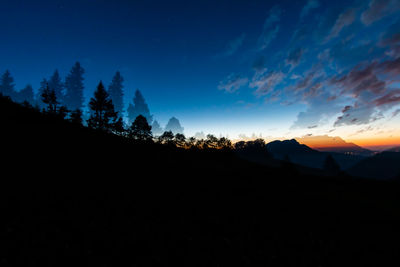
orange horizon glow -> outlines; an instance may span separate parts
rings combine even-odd
[[[400,137],[391,137],[389,138],[366,138],[350,140],[349,141],[354,143],[360,146],[370,147],[379,146],[391,146],[395,147],[396,146],[400,146]]]
[[[319,148],[342,147],[347,147],[351,145],[349,142],[362,147],[369,148],[388,148],[393,147],[400,146],[400,137],[369,137],[361,138],[345,139],[340,137],[322,136],[313,136],[309,137],[295,138],[300,142],[312,148]]]

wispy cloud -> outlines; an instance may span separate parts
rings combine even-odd
[[[276,37],[280,27],[278,22],[280,21],[281,15],[282,12],[280,7],[279,6],[275,6],[269,11],[268,16],[264,23],[263,28],[262,34],[260,35],[258,43],[259,43],[259,50],[263,50],[268,47],[272,40]]]
[[[398,115],[399,113],[400,115],[400,109],[396,109],[392,114],[392,118]]]
[[[275,88],[275,86],[281,82],[285,76],[282,72],[278,71],[274,71],[268,72],[266,68],[264,70],[256,72],[252,79],[252,80],[250,84],[250,88],[256,88],[255,95],[260,96],[266,95],[272,92]]]
[[[319,1],[317,0],[309,0],[306,5],[305,5],[301,11],[300,16],[301,20],[302,19],[307,16],[312,9],[315,9],[319,7],[320,5]]]
[[[242,78],[240,75],[236,74],[231,74],[224,80],[219,82],[218,89],[230,93],[232,93],[236,91],[241,87],[246,85],[248,82],[248,78]]]
[[[377,120],[381,118],[382,118],[382,114],[376,111],[376,110],[373,106],[366,104],[361,104],[357,103],[353,106],[345,106],[342,111],[342,115],[338,117],[334,124],[335,127],[345,125],[357,125],[366,124]]]
[[[325,42],[326,42],[338,36],[341,31],[346,27],[352,24],[355,20],[355,18],[356,14],[355,9],[351,8],[345,11],[339,15],[328,36],[326,37]]]
[[[367,26],[400,9],[400,1],[398,0],[371,0],[369,3],[368,7],[361,15],[361,21]]]
[[[246,34],[244,33],[232,40],[228,43],[225,50],[217,56],[221,56],[226,57],[231,56],[236,53],[243,44],[246,37]]]

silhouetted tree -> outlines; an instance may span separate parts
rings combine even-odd
[[[170,131],[165,131],[162,135],[158,137],[158,142],[165,145],[170,145],[170,146],[174,145],[174,134]]]
[[[222,137],[218,139],[218,148],[221,149],[228,150],[232,148],[232,144],[230,140],[228,138]]]
[[[83,123],[82,115],[82,111],[79,109],[75,109],[77,110],[72,111],[70,115],[70,121],[75,124],[78,125],[82,125]]]
[[[21,103],[25,101],[26,101],[32,105],[33,103],[34,105],[34,94],[32,86],[29,83],[26,87],[17,93],[16,94],[16,101]]]
[[[240,151],[240,150],[244,150],[246,147],[246,142],[244,141],[238,141],[240,142],[236,142],[234,145],[234,149]]]
[[[199,149],[207,149],[208,147],[206,141],[203,139],[196,139],[196,142],[195,147]]]
[[[181,148],[185,148],[186,146],[186,138],[183,134],[179,133],[177,133],[174,138],[174,141],[176,146]]]
[[[260,156],[269,156],[269,154],[266,148],[265,140],[260,138],[255,140],[249,141],[240,141],[236,143],[235,144],[235,150],[249,154]]]
[[[67,107],[72,110],[81,109],[83,108],[83,101],[84,103],[83,93],[84,87],[83,83],[84,77],[83,79],[84,70],[81,66],[79,62],[76,62],[74,66],[72,68],[69,74],[66,78],[65,83],[65,87],[66,91],[65,96],[65,100],[64,102]]]
[[[135,120],[137,116],[141,115],[144,116],[149,124],[152,124],[153,118],[153,117],[150,113],[148,106],[143,96],[139,90],[136,90],[135,95],[133,99],[133,105],[130,103],[127,110],[129,123],[131,123]]]
[[[178,119],[174,117],[172,117],[168,122],[165,128],[165,131],[170,131],[175,134],[180,133],[184,134],[183,133],[184,128],[180,125],[180,123]]]
[[[326,158],[324,162],[323,168],[328,174],[335,175],[339,174],[340,170],[340,166],[339,165],[333,157],[329,154]]]
[[[113,78],[111,83],[109,86],[108,92],[112,101],[114,105],[115,111],[118,112],[122,117],[124,110],[123,95],[124,97],[123,88],[123,82],[124,80],[119,71],[117,71]]]
[[[117,114],[114,110],[113,104],[101,81],[97,87],[97,88],[97,89],[94,93],[94,97],[90,99],[89,105],[91,112],[90,118],[88,120],[88,126],[91,128],[101,130],[111,131],[114,125],[117,120]]]
[[[208,148],[213,149],[217,149],[218,147],[218,138],[211,134],[208,134],[207,137],[206,141],[205,139],[205,143],[207,147]]]
[[[119,117],[115,123],[114,124],[113,129],[115,133],[121,136],[124,136],[126,132],[124,125],[124,123],[122,117]]]
[[[128,137],[129,137],[136,140],[144,141],[148,141],[152,140],[151,126],[148,124],[147,120],[144,116],[140,115],[139,115],[132,124],[128,130]]]
[[[188,148],[194,148],[196,145],[196,138],[194,137],[190,137],[189,139],[188,137],[187,143],[188,144],[186,144]]]
[[[14,80],[9,71],[10,70],[6,70],[4,74],[2,75],[0,83],[0,94],[1,92],[4,96],[8,96],[12,98],[13,98],[15,93],[14,86],[15,88]]]
[[[152,125],[152,130],[153,136],[158,136],[162,134],[163,132],[163,131],[160,125],[157,120],[155,120]]]
[[[55,94],[54,90],[50,89],[48,85],[47,85],[44,91],[42,92],[41,97],[42,101],[46,106],[47,112],[55,114],[56,113],[57,113],[59,103],[57,100],[56,94]]]
[[[55,70],[53,74],[50,78],[48,82],[49,88],[54,91],[57,99],[61,104],[62,102],[63,104],[65,95],[64,94],[64,84],[63,84],[60,76],[58,70]]]

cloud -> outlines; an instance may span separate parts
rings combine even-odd
[[[377,120],[382,118],[382,114],[375,110],[374,106],[367,104],[361,104],[357,103],[353,106],[345,106],[342,111],[342,115],[337,118],[334,124],[335,128],[336,127],[344,125],[357,125],[366,124]]]
[[[303,99],[309,98],[311,97],[315,97],[321,93],[322,83],[315,83],[315,84],[308,89],[308,90],[303,93]]]
[[[387,55],[393,58],[397,58],[400,57],[400,20],[397,21],[397,22],[391,25],[382,37],[380,42],[379,43],[380,46],[386,47],[390,48],[386,51],[386,55]]]
[[[361,21],[367,26],[400,9],[400,1],[398,0],[371,0],[367,9],[361,15]]]
[[[367,124],[383,118],[383,112],[399,104],[400,104],[400,89],[389,87],[393,82],[392,77],[396,79],[396,76],[400,74],[400,59],[388,60],[381,62],[374,61],[368,65],[362,67],[357,66],[340,78],[335,77],[331,80],[331,84],[341,89],[341,94],[351,97],[355,101],[353,105],[345,106],[342,111],[342,115],[337,118],[334,126]],[[385,77],[384,81],[379,78],[381,76]]]
[[[263,30],[261,35],[260,36],[258,41],[259,43],[259,50],[263,50],[268,47],[271,41],[276,37],[280,27],[278,23],[280,20],[281,14],[281,10],[279,6],[275,6],[273,7],[272,7],[268,14],[268,16],[263,26]]]
[[[396,75],[400,75],[400,57],[394,60],[388,60],[380,64],[380,68],[381,67],[383,72],[387,74]]]
[[[297,66],[300,62],[303,55],[304,51],[302,48],[298,48],[289,52],[288,56],[286,59],[286,65],[291,65],[291,69]]]
[[[224,81],[220,81],[219,86],[218,84],[218,89],[221,90],[225,91],[229,93],[232,93],[236,91],[241,87],[246,85],[248,83],[248,79],[246,78],[241,78],[240,75],[234,74],[230,74]]]
[[[336,20],[336,21],[330,32],[330,34],[326,37],[325,42],[326,42],[338,36],[341,31],[346,27],[350,25],[354,22],[356,13],[355,10],[356,9],[347,9],[347,10],[340,14]]]
[[[395,89],[380,97],[374,101],[375,105],[378,106],[388,105],[391,106],[400,103],[400,89]]]
[[[228,43],[226,48],[224,52],[220,55],[227,57],[233,55],[243,44],[246,37],[246,34],[243,33],[238,37]]]
[[[359,97],[362,92],[368,91],[374,94],[378,94],[383,93],[386,89],[386,82],[379,80],[377,76],[374,71],[377,66],[377,62],[375,62],[364,68],[360,68],[360,66],[357,66],[354,68],[347,74],[340,78],[334,77],[330,83],[342,89],[342,94],[346,94],[351,96],[355,98]]]
[[[320,6],[320,2],[319,4],[318,0],[309,0],[305,6],[304,6],[302,10],[301,9],[300,18],[302,19],[306,16],[307,16],[309,12],[313,9],[315,9],[319,7]]]
[[[396,109],[392,114],[392,118],[398,115],[399,113],[400,115],[400,109]]]
[[[307,110],[299,112],[296,119],[292,125],[290,129],[303,128],[308,128],[308,130],[310,126],[317,126],[315,128],[322,124],[326,123],[326,121],[334,115],[338,114],[340,108],[338,104],[334,101],[328,105],[326,100],[327,96],[326,94],[321,94],[318,96],[307,100]]]
[[[250,84],[250,88],[256,88],[255,94],[259,96],[265,95],[271,92],[275,89],[276,85],[280,83],[283,79],[285,76],[282,72],[278,71],[267,72],[267,69],[265,69],[261,71],[257,71],[253,77],[251,82]]]
[[[302,79],[294,86],[294,90],[297,91],[303,90],[311,86],[313,79],[315,75],[315,72],[313,71],[311,71]]]

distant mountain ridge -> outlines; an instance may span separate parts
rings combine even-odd
[[[281,160],[287,158],[294,163],[308,167],[321,169],[328,155],[331,155],[337,162],[342,170],[345,170],[351,167],[363,159],[364,157],[357,155],[346,154],[342,153],[330,152],[331,153],[318,151],[307,146],[308,145],[300,144],[295,138],[290,140],[276,141],[269,142],[266,146],[267,151],[275,158]]]
[[[337,136],[334,137],[326,135],[321,136],[307,136],[296,139],[299,143],[304,144],[316,150],[323,152],[333,152],[354,155],[371,156],[374,152],[370,150],[361,147],[351,142],[347,142],[341,138]]]
[[[394,147],[390,149],[386,150],[386,152],[400,152],[400,146],[396,147]]]

